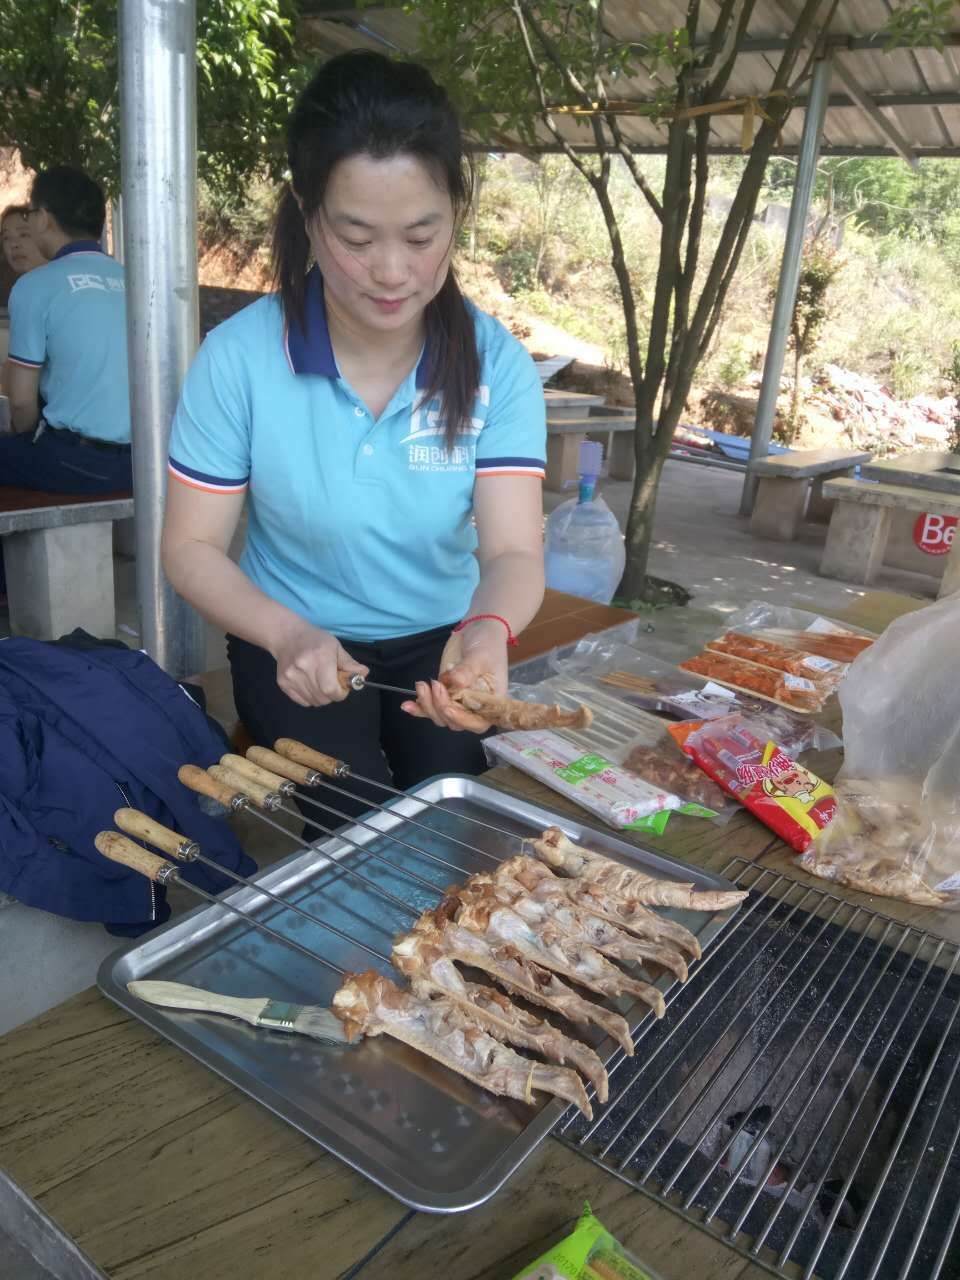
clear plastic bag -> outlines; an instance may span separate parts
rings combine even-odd
[[[960,906],[960,683],[956,661],[960,628],[960,596],[955,595],[896,620],[877,642],[856,659],[839,693],[844,715],[845,762],[837,783],[838,813],[833,823],[802,857],[802,865],[811,872],[870,893],[902,898],[925,906]]]
[[[565,657],[552,659],[551,665],[561,679],[551,683],[551,689],[570,687],[575,679],[581,700],[591,705],[591,692],[672,720],[704,720],[742,710],[769,737],[793,757],[809,750],[827,750],[840,746],[840,737],[811,718],[731,690],[629,646],[604,641],[603,636],[589,637]]]
[[[608,757],[584,748],[552,729],[504,733],[484,740],[484,750],[490,763],[512,765],[568,798],[613,828],[659,834],[665,827],[669,813],[684,805],[680,798],[646,782]]]

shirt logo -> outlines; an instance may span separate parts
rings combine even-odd
[[[67,278],[72,293],[88,289],[94,289],[107,292],[125,293],[124,280],[113,277],[106,277],[96,273],[83,273],[79,274],[70,274]]]
[[[458,432],[458,440],[466,441],[449,448],[445,444],[427,444],[428,440],[442,439],[447,431],[442,414],[442,405],[439,397],[423,405],[418,405],[411,414],[411,431],[399,443],[408,447],[408,469],[412,472],[471,472],[474,468],[475,439],[480,435],[486,418],[473,415],[470,425]],[[475,407],[485,409],[489,402],[489,387],[480,386]]]

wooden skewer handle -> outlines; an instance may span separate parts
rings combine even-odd
[[[286,795],[294,788],[290,780],[275,773],[242,756],[228,753],[221,757],[220,764],[236,775],[254,782],[270,791]]]
[[[178,778],[186,786],[195,792],[212,798],[228,809],[238,808],[238,802],[245,798],[243,791],[238,785],[228,785],[214,777],[204,769],[194,765],[183,765],[178,771]]]
[[[238,774],[220,764],[211,767],[208,771],[209,775],[217,781],[247,797],[259,808],[268,809],[275,808],[280,801],[280,796],[276,793],[254,781]]]
[[[267,748],[255,746],[248,749],[247,758],[263,768],[297,783],[307,786],[316,786],[318,781],[317,771],[295,762]]]
[[[115,832],[99,832],[95,839],[95,846],[102,855],[114,861],[125,865],[157,883],[165,883],[177,876],[177,869],[173,864],[148,851],[125,836]]]
[[[281,738],[276,741],[274,745],[276,751],[287,758],[330,777],[343,777],[350,771],[347,765],[333,757],[316,751],[302,743],[288,738]]]
[[[188,861],[196,857],[199,852],[199,846],[180,834],[152,819],[147,815],[133,808],[125,807],[117,810],[114,815],[114,821],[121,831],[150,843],[164,852],[181,860]]]

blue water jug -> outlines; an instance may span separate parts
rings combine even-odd
[[[547,521],[545,557],[547,587],[605,604],[610,602],[622,577],[625,564],[624,540],[617,519],[602,498],[596,496],[596,486],[602,460],[602,445],[587,441],[580,447],[579,470],[579,495],[556,508]]]

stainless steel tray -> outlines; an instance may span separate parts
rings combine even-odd
[[[558,1099],[534,1107],[495,1097],[407,1047],[381,1036],[352,1047],[332,1047],[301,1037],[258,1030],[219,1016],[159,1009],[134,999],[125,988],[128,981],[148,977],[175,980],[226,993],[328,1005],[339,982],[335,974],[241,922],[220,907],[203,905],[106,958],[97,977],[101,990],[111,999],[405,1203],[422,1211],[464,1211],[489,1199],[550,1130],[566,1108]],[[441,888],[493,864],[484,852],[500,860],[519,851],[519,842],[461,818],[465,813],[526,837],[558,822],[570,836],[627,864],[635,864],[662,877],[693,881],[698,889],[729,889],[729,881],[628,843],[466,777],[444,776],[426,782],[388,809],[363,817],[376,831],[357,825],[344,830],[363,852],[333,836],[286,859],[257,877],[257,882],[324,919],[350,937],[388,955],[392,937],[413,922],[400,908],[342,871],[342,861],[419,910],[437,904],[436,895],[369,856],[375,850]],[[348,970],[390,967],[252,890],[243,888],[224,896],[228,901]],[[669,912],[696,933],[704,949],[729,917],[696,912]],[[626,998],[617,1004],[634,1029],[648,1014],[647,1006]],[[614,1041],[576,1029],[576,1035],[594,1045],[605,1062],[615,1053]],[[400,838],[457,866],[449,870],[394,842]],[[417,803],[417,795],[443,806],[436,810]],[[429,832],[406,821],[410,815],[431,828]]]

